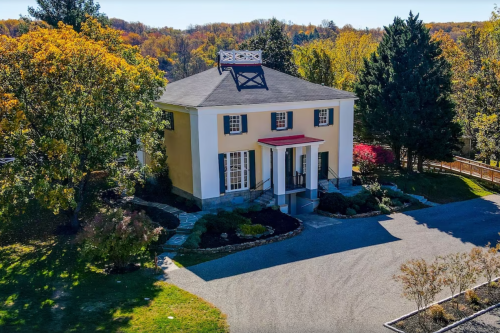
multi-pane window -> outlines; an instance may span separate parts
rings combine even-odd
[[[166,122],[165,129],[169,130],[173,130],[174,129],[173,116],[174,118],[173,112],[164,111],[163,114],[163,120]]]
[[[276,129],[280,130],[288,128],[287,127],[287,113],[285,112],[277,112],[276,115]]]
[[[230,133],[232,134],[241,133],[242,131],[241,120],[241,116],[239,115],[231,115],[229,117]]]
[[[248,150],[243,152],[234,152],[226,153],[225,159],[225,177],[226,191],[231,191],[247,189],[249,188],[249,181],[248,158]]]
[[[324,126],[329,124],[328,119],[328,109],[320,109],[319,112],[319,126]]]

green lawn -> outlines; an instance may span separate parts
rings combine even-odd
[[[79,254],[78,245],[74,243],[74,236],[54,236],[54,230],[65,218],[31,205],[24,217],[0,224],[0,332],[194,332],[228,332],[225,315],[212,305],[201,299],[173,285],[156,280],[157,275],[152,268],[152,260],[149,255],[142,258],[143,269],[136,272],[123,275],[105,275],[103,270],[89,264]]]
[[[189,253],[183,254],[178,254],[173,260],[176,266],[180,267],[180,268],[192,266],[205,262],[221,258],[232,253],[225,252],[224,253],[204,254]],[[231,252],[234,253],[236,252]]]
[[[397,184],[398,187],[406,193],[421,195],[433,202],[440,203],[447,203],[472,199],[477,198],[496,193],[492,185],[480,180],[459,175],[439,173],[432,173],[426,172],[421,174],[417,173],[411,175],[403,174],[396,172],[392,172],[378,171],[378,178],[379,182],[391,182]]]

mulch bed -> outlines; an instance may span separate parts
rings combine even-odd
[[[175,229],[180,225],[180,220],[176,216],[161,209],[154,207],[139,205],[131,203],[127,203],[124,208],[134,211],[144,211],[151,219],[153,221],[157,223],[161,226],[166,229]]]
[[[466,301],[464,294],[455,297],[453,301],[449,300],[439,303],[447,313],[452,315],[455,320],[442,321],[444,320],[435,321],[429,317],[426,321],[428,330],[423,329],[419,322],[417,313],[411,316],[390,325],[396,328],[407,333],[419,332],[434,332],[439,330],[475,313],[494,305],[500,303],[500,287],[488,288],[486,284],[474,289],[474,290],[480,299],[480,303],[474,305]]]
[[[251,219],[252,224],[260,224],[271,227],[275,230],[273,234],[263,236],[258,238],[260,240],[269,238],[296,230],[301,224],[294,218],[277,210],[273,210],[272,208],[267,208],[257,212],[251,212],[240,214],[245,217]],[[210,232],[206,232],[201,236],[200,249],[210,248],[214,248],[222,246],[240,244],[250,242],[258,239],[246,239],[238,237],[235,231],[227,233],[227,239],[222,238],[220,233]]]

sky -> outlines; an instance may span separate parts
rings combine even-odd
[[[305,1],[291,0],[131,0],[93,0],[101,5],[101,11],[105,13],[110,17],[120,18],[128,21],[138,21],[153,27],[162,27],[166,26],[184,30],[190,25],[220,22],[232,23],[247,22],[256,19],[264,19],[275,17],[280,20],[292,21],[297,24],[320,24],[323,19],[333,20],[340,28],[348,23],[357,28],[373,28],[385,26],[391,23],[395,16],[406,18],[410,10],[416,13],[420,13],[420,18],[425,22],[452,22],[483,21],[488,19],[495,6],[494,1],[474,0],[422,0],[418,1],[402,0],[383,0],[379,1],[359,0],[311,0]],[[0,19],[18,18],[20,14],[26,15],[28,6],[36,6],[36,0],[0,0]]]

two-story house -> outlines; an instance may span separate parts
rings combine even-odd
[[[220,51],[219,66],[167,85],[164,94],[157,102],[168,122],[168,127],[165,131],[165,144],[174,193],[194,200],[204,210],[252,199],[252,192],[267,191],[273,193],[274,203],[286,212],[293,213],[312,210],[317,204],[319,186],[331,186],[326,180],[334,180],[339,186],[350,186],[352,174],[353,120],[353,109],[356,96],[351,93],[312,83],[277,71],[261,65],[261,51]]]

